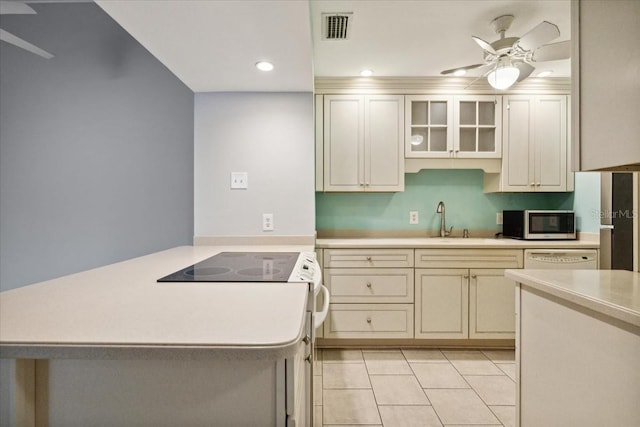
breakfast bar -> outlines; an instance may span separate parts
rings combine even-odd
[[[285,425],[290,416],[304,417],[304,411],[294,411],[295,405],[304,404],[304,368],[309,351],[304,338],[308,333],[308,283],[158,283],[157,279],[216,254],[226,248],[207,246],[185,246],[0,293],[0,357],[15,360],[15,409],[17,426],[146,425],[152,426],[207,425],[213,420],[244,425]],[[301,247],[273,247],[265,251],[301,251]],[[245,402],[251,402],[251,411],[245,411]]]

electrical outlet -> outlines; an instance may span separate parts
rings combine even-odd
[[[419,215],[418,211],[410,211],[409,214],[409,224],[419,224]]]
[[[248,189],[248,173],[246,172],[231,172],[231,189]]]
[[[264,215],[263,213],[263,231],[273,231],[274,229],[273,214],[269,213],[265,213]]]
[[[498,225],[502,225],[503,223],[503,216],[502,212],[498,212],[497,214],[496,212],[496,224]]]

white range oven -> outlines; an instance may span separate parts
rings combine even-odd
[[[287,402],[287,415],[298,421],[302,417],[304,425],[311,426],[313,422],[313,373],[315,342],[315,330],[322,325],[327,316],[330,300],[328,289],[322,283],[322,274],[314,252],[222,252],[159,279],[159,283],[194,282],[219,282],[232,283],[237,282],[266,283],[278,283],[307,284],[309,291],[306,308],[307,312],[303,341],[306,347],[305,368],[306,389],[304,414],[288,413],[296,407],[295,402]],[[322,292],[323,294],[323,305],[321,311],[316,311],[316,298]],[[294,369],[295,361],[286,359],[291,364],[284,369]],[[287,421],[287,425],[296,423]]]

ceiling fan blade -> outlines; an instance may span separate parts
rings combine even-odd
[[[472,36],[472,39],[483,49],[495,55],[497,55],[497,53],[493,47],[487,42],[480,38],[476,36]]]
[[[471,65],[445,70],[440,73],[441,75],[445,75],[454,73],[455,71],[462,70],[469,70],[478,68],[483,66],[486,64],[474,64],[472,65]]]
[[[2,0],[4,1],[0,1],[0,15],[9,14],[36,14],[35,10],[26,4],[18,1],[6,1]]]
[[[531,51],[551,41],[560,36],[560,31],[556,25],[546,21],[543,21],[519,39],[517,44],[523,51]]]
[[[571,57],[571,40],[550,44],[544,45],[534,51],[532,58],[533,61],[539,62],[559,60],[568,59]]]
[[[4,30],[0,29],[0,40],[6,42],[23,49],[47,59],[50,59],[54,57],[52,54],[8,32]]]
[[[520,72],[518,78],[515,82],[519,82],[531,75],[531,73],[536,69],[533,66],[525,62],[517,62],[513,64],[516,68],[518,68]]]

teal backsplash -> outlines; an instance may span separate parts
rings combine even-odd
[[[574,209],[574,193],[501,193],[487,194],[483,193],[483,172],[479,170],[423,170],[418,173],[405,175],[405,191],[396,193],[316,193],[316,230],[362,230],[366,229],[389,230],[439,230],[440,215],[436,213],[436,207],[439,201],[445,202],[447,227],[452,226],[459,231],[465,228],[472,230],[501,230],[501,226],[496,225],[496,213],[503,210],[516,209]],[[580,221],[582,215],[593,216],[592,210],[599,207],[599,184],[596,197],[589,181],[584,185],[578,185],[583,180],[577,176],[576,181],[576,190],[587,191],[576,196],[584,212],[577,212],[579,231],[597,232],[597,225],[590,221]],[[409,211],[419,211],[419,225],[409,225]],[[586,227],[581,229],[581,222]]]

